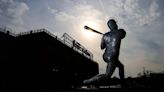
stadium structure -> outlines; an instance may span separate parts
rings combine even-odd
[[[93,54],[78,42],[66,33],[60,38],[54,35],[45,29],[32,30],[27,32],[24,32],[16,34],[13,33],[9,30],[5,28],[0,28],[0,71],[1,75],[0,77],[1,83],[1,87],[6,88],[25,88],[23,89],[30,88],[70,88],[75,87],[82,86],[82,81],[91,77],[99,73],[98,66],[98,64],[94,61],[93,60]]]

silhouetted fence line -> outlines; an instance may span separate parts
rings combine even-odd
[[[13,33],[12,34],[12,30],[4,26],[5,27],[0,27],[0,32],[4,32],[3,33],[11,35],[15,37],[17,35]]]
[[[55,35],[51,33],[47,30],[43,28],[44,29],[31,30],[26,32],[22,32],[16,35],[19,36],[31,34],[39,33],[40,32],[44,32],[53,37],[56,38],[58,36],[55,36]]]

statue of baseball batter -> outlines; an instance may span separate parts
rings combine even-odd
[[[110,19],[112,20],[109,20],[107,24],[111,31],[104,34],[101,41],[101,48],[102,50],[105,49],[105,53],[103,55],[103,59],[107,64],[106,73],[104,74],[100,74],[93,77],[89,79],[83,81],[83,82],[85,85],[96,84],[105,80],[106,80],[110,79],[116,67],[120,68],[119,69],[119,74],[121,81],[122,85],[123,84],[124,78],[124,65],[120,62],[118,58],[119,58],[119,53],[121,42],[121,40],[125,37],[126,33],[123,29],[118,29],[118,27],[115,20],[114,19]]]

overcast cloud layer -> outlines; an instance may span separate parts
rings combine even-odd
[[[100,44],[101,36],[97,35],[93,38],[85,38],[81,35],[81,31],[83,28],[85,21],[92,21],[97,24],[97,28],[102,32],[108,32],[108,28],[106,24],[109,18],[115,18],[120,28],[124,28],[126,30],[127,34],[126,38],[122,41],[120,57],[121,62],[125,65],[126,76],[136,76],[136,74],[142,71],[143,67],[147,69],[155,72],[159,72],[164,70],[164,35],[163,37],[164,31],[164,17],[163,19],[164,12],[163,8],[164,0],[0,0],[0,21],[1,21],[0,25],[2,26],[4,25],[9,27],[16,32],[27,31],[32,29],[45,28],[60,37],[65,32],[69,34],[78,41],[91,51],[94,55],[94,60],[99,63],[100,67],[100,74],[105,72],[106,65],[103,61],[102,57],[103,51],[100,50]]]

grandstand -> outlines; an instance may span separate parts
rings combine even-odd
[[[0,28],[0,69],[1,67],[0,72],[2,75],[0,78],[1,82],[2,81],[0,85],[6,88],[6,87],[15,88],[19,87],[24,88],[69,88],[81,86],[83,80],[91,77],[99,73],[98,67],[97,63],[93,61],[93,54],[78,42],[66,33],[60,38],[54,35],[45,29],[32,30],[27,32],[24,32],[16,34],[12,33],[11,31],[4,28]]]

